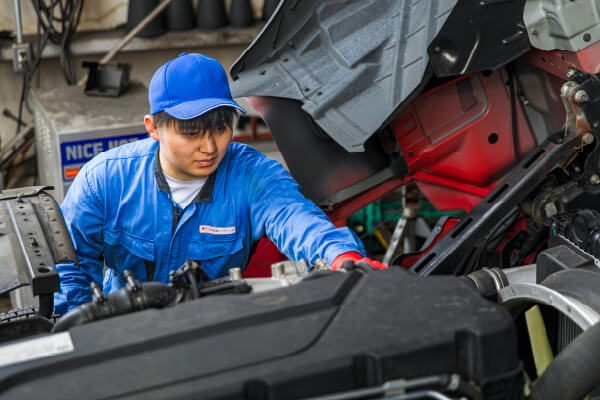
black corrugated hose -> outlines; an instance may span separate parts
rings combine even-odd
[[[84,304],[70,311],[61,317],[54,326],[51,333],[54,333],[66,331],[75,326],[89,322],[112,317],[150,308],[162,308],[171,304],[176,297],[177,291],[168,285],[156,282],[145,282],[134,288],[128,286],[105,296],[101,301],[96,301]]]

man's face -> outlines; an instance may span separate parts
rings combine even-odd
[[[151,136],[160,142],[159,156],[163,172],[172,178],[187,181],[202,179],[206,178],[216,170],[226,153],[232,138],[232,130],[228,126],[220,130],[208,132],[199,132],[194,135],[185,135],[178,133],[174,124],[166,124],[158,128],[154,122],[151,115],[147,115],[144,120],[147,129]]]

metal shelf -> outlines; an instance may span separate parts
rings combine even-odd
[[[214,47],[236,45],[248,45],[257,35],[265,24],[259,23],[251,27],[238,29],[229,27],[208,31],[202,31],[197,29],[177,32],[171,31],[159,36],[148,38],[135,38],[123,48],[120,52],[132,52],[141,51],[164,50],[179,48],[191,48]],[[117,30],[100,32],[84,32],[77,35],[72,42],[71,48],[75,56],[82,56],[106,53],[114,47],[116,43],[124,37],[125,32]],[[12,60],[12,42],[5,41],[0,43],[0,60]],[[60,50],[58,46],[48,43],[41,58],[51,58],[58,57]],[[26,36],[25,39],[34,44],[35,38]]]

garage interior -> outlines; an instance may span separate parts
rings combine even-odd
[[[600,106],[600,2],[592,0],[7,0],[0,10],[0,336],[0,398],[83,398],[338,399],[600,399]],[[258,150],[264,171],[241,166],[230,179],[248,176],[248,187],[226,185],[220,156],[194,163],[208,171],[187,206],[176,200],[171,173],[168,155],[165,126],[158,124],[155,139],[148,123],[160,70],[167,85],[186,74],[183,68],[168,79],[169,65],[205,58],[218,61],[226,73],[227,103],[203,108],[203,113],[236,105],[247,111],[234,116],[225,152]],[[125,167],[123,189],[107,189],[118,168],[93,181],[104,157],[129,158],[151,137],[157,141],[151,191],[134,192],[147,183]],[[195,217],[223,191],[228,202],[208,213],[188,239],[190,250],[177,266],[157,265],[165,236],[168,255],[177,254],[174,238],[186,219]],[[88,300],[59,311],[59,301],[70,301],[68,270],[85,277]],[[311,214],[327,222],[327,235],[299,217],[305,211],[296,207],[296,190]],[[170,210],[141,207],[154,202],[166,175]],[[163,221],[169,235],[147,239],[143,221]],[[168,113],[180,104],[167,95],[166,114],[178,123],[204,114],[180,118]],[[224,256],[244,262],[211,270]],[[93,235],[99,235],[100,254],[87,253]],[[81,233],[87,220],[102,226],[101,232]],[[119,198],[121,209],[112,216],[109,204]],[[102,269],[91,273],[86,264],[93,258]],[[201,93],[180,81],[181,93]],[[96,216],[87,207],[97,199],[101,205]],[[247,209],[238,212],[239,199],[249,199]],[[235,215],[249,225],[226,223]],[[202,84],[217,87],[216,74]],[[121,246],[130,252],[125,256],[112,249]],[[263,219],[262,208],[277,210]]]

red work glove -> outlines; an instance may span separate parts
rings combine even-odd
[[[351,261],[356,264],[356,263],[363,262],[367,264],[374,269],[386,269],[390,267],[378,261],[365,257],[358,253],[354,252],[348,252],[340,255],[335,258],[331,265],[331,270],[338,270],[341,268],[344,261]]]

